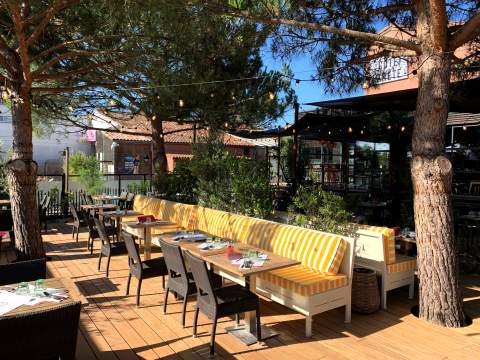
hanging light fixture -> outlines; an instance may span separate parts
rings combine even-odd
[[[179,97],[178,104],[180,108],[184,107],[184,101],[182,97]]]
[[[274,100],[275,98],[275,94],[273,92],[269,92],[268,95],[268,96],[270,100]]]
[[[388,125],[387,128],[389,131],[391,129],[391,125]]]
[[[301,82],[302,81],[298,79],[297,78],[295,82],[297,86],[299,86]]]
[[[224,125],[225,128],[228,128],[229,127],[229,123],[227,122],[225,122]]]
[[[74,110],[73,106],[69,105],[71,106],[68,106],[68,110],[71,112],[75,111]]]
[[[368,89],[370,85],[368,81],[369,80],[365,80],[362,84],[362,88],[364,89]]]
[[[157,120],[156,119],[156,115],[153,115],[152,118],[153,121]]]
[[[353,129],[350,127],[348,127],[348,133],[352,133]]]
[[[109,101],[109,105],[111,106],[115,106],[116,104],[116,102],[112,97]]]
[[[364,132],[363,129],[362,131],[361,129],[360,134],[362,134],[363,136]]]
[[[406,126],[402,126],[400,130],[402,131],[400,132],[404,132],[406,128],[404,127]]]
[[[465,132],[467,130],[467,126],[464,125],[462,128]]]

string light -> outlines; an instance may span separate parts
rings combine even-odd
[[[461,128],[465,131],[468,129],[466,128],[468,127],[464,126]]]
[[[360,134],[362,134],[363,136],[364,132],[363,129],[362,131],[361,129]]]
[[[406,128],[404,127],[406,126],[402,126],[401,129],[402,132],[404,132]]]
[[[269,92],[268,95],[268,96],[270,100],[274,100],[275,98],[275,94],[273,92]]]
[[[331,135],[331,131],[329,129],[328,134],[329,135]]]
[[[2,99],[6,101],[7,101],[9,97],[9,93],[7,89],[5,87],[2,92]]]
[[[348,129],[349,134],[350,132],[351,134],[353,130],[350,126]]]
[[[153,115],[152,118],[153,121],[157,120],[156,119],[156,115]]]
[[[391,125],[388,125],[387,128],[389,131],[391,129]]]
[[[296,79],[295,83],[296,83],[297,86],[299,86],[301,82],[301,80],[300,79]]]
[[[225,128],[228,128],[229,127],[229,123],[227,122],[225,122],[224,125]]]
[[[75,111],[74,110],[73,106],[68,106],[68,110],[71,112]]]
[[[115,106],[116,104],[115,100],[114,99],[110,99],[109,104],[111,106]]]
[[[182,97],[179,97],[178,104],[180,108],[184,107],[184,101]]]
[[[368,89],[370,85],[368,81],[366,79],[362,84],[362,88],[364,89]]]

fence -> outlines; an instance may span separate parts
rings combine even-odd
[[[82,203],[83,195],[86,191],[81,184],[77,175],[69,175],[68,184],[65,174],[50,174],[42,176],[37,179],[37,198],[38,204],[46,195],[50,196],[50,203],[47,210],[46,215],[51,217],[70,216],[68,205],[70,202],[78,209]],[[151,190],[151,174],[138,174],[134,175],[126,174],[104,174],[104,186],[101,193],[109,195],[118,195],[124,191],[132,193],[144,193]]]

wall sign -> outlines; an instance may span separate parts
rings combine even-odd
[[[369,66],[370,73],[373,79],[376,84],[380,84],[389,82],[408,78],[408,64],[407,60],[400,58],[385,57],[381,57],[370,61]]]

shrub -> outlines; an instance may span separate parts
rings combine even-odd
[[[128,192],[136,194],[140,194],[145,195],[149,192],[150,186],[150,185],[148,181],[143,181],[139,182],[131,183],[127,184],[127,188]]]
[[[289,209],[290,217],[292,217],[295,225],[301,226],[332,233],[347,235],[350,233],[349,228],[349,224],[352,218],[352,214],[346,210],[346,205],[344,199],[340,196],[324,190],[319,185],[300,185]]]
[[[104,186],[104,182],[103,177],[100,170],[100,164],[94,155],[90,156],[80,151],[79,151],[71,155],[69,163],[69,169],[70,173],[74,174],[79,175],[79,180],[83,187],[85,188],[86,192],[92,195],[97,194],[101,192]]]

